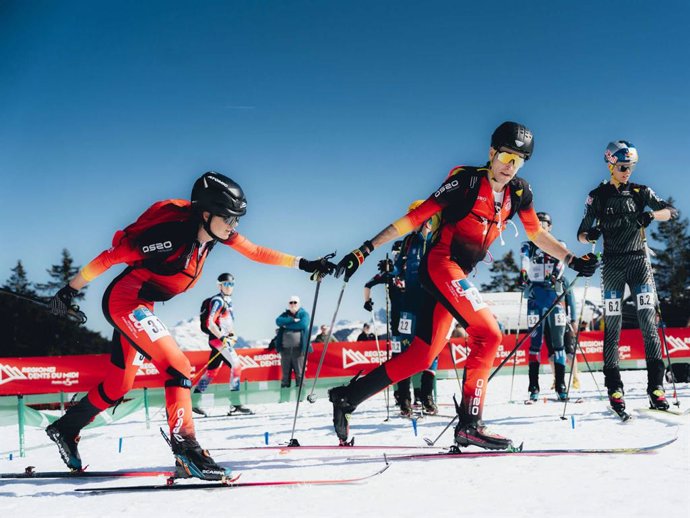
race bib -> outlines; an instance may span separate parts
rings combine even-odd
[[[395,340],[391,340],[391,351],[394,353],[398,353],[402,352],[401,343],[400,341]]]
[[[465,297],[472,307],[475,312],[487,307],[487,304],[483,302],[480,292],[468,279],[452,280],[451,285],[456,294],[461,297]]]
[[[144,331],[152,342],[154,342],[162,338],[170,335],[167,329],[157,316],[156,316],[147,308],[139,307],[130,314],[130,319],[134,322],[136,329]]]
[[[413,335],[415,328],[415,317],[414,313],[407,312],[405,311],[401,311],[399,320],[398,329],[399,334],[404,335]]]
[[[639,287],[639,292],[636,296],[637,304],[637,310],[654,309],[655,305],[656,299],[654,291],[652,287],[648,285],[643,285]]]
[[[621,308],[621,294],[616,291],[605,291],[604,306],[606,316],[618,316],[622,315]]]
[[[533,327],[537,324],[539,320],[539,315],[537,314],[533,314],[533,313],[527,315],[527,324],[529,328]]]
[[[557,312],[556,314],[555,312],[555,317],[554,321],[556,326],[560,327],[564,327],[566,324],[566,317],[565,313],[561,312]]]

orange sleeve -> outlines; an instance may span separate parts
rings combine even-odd
[[[81,273],[84,278],[89,281],[100,275],[115,264],[125,263],[130,263],[144,258],[143,253],[137,248],[133,248],[128,239],[122,239],[118,245],[114,246],[109,249],[104,251],[82,268]]]
[[[266,264],[288,267],[297,267],[297,257],[255,244],[239,233],[236,233],[223,243],[229,246],[248,258],[254,261]]]
[[[441,210],[443,207],[436,199],[433,195],[418,207],[396,221],[392,224],[396,229],[400,235],[404,235],[408,233],[425,222]]]
[[[528,237],[532,242],[539,233],[543,230],[536,213],[532,204],[531,203],[528,207],[519,211],[518,215],[526,231]]]

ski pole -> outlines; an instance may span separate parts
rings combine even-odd
[[[655,308],[659,321],[659,326],[661,330],[663,345],[667,358],[668,368],[671,373],[671,380],[673,388],[673,396],[675,400],[674,405],[680,408],[680,402],[678,398],[675,380],[675,376],[673,374],[671,358],[667,343],[665,328],[661,311],[661,307],[655,281],[654,272],[651,264],[651,260],[650,256],[651,250],[648,245],[644,228],[643,226],[640,230],[645,247],[645,256],[647,264],[649,268],[652,281],[652,285],[655,296]]]
[[[378,334],[376,330],[376,322],[374,313],[372,310],[371,314],[376,346],[377,352],[377,362],[380,366],[382,362],[380,358],[381,351],[379,341]],[[388,393],[384,391],[384,400],[386,405],[387,413],[387,417],[388,419],[389,406]]]
[[[316,400],[314,392],[327,350],[329,344],[333,333],[333,328],[348,280],[345,280],[342,285],[339,295],[334,313],[331,322],[328,335],[324,343],[323,351],[322,351],[315,375],[312,387],[307,399],[310,403],[314,403]]]
[[[557,306],[569,291],[570,291],[580,275],[578,274],[575,278],[559,296],[558,296],[550,307],[532,327],[528,329],[525,335],[516,345],[509,354],[505,357],[488,378],[487,382],[491,380],[498,372],[512,357],[522,345],[530,336],[543,322]]]
[[[390,295],[388,281],[384,284],[386,304],[386,361],[388,361],[391,357],[390,323]],[[387,386],[385,390],[386,408],[386,423],[390,418],[390,386]],[[388,262],[388,254],[386,254],[386,262]]]
[[[566,393],[569,394],[570,389],[574,373],[574,367],[577,355],[578,349],[582,355],[585,362],[590,373],[591,374],[600,399],[603,399],[603,396],[587,358],[579,343],[587,297],[586,297],[590,281],[588,277],[585,281],[582,304],[578,321],[578,325],[575,338],[575,349],[573,359],[573,366],[570,371]],[[563,413],[560,417],[562,421],[567,419],[565,415],[569,398],[568,396],[564,402]],[[596,246],[596,241],[592,246],[591,252],[594,253]]]
[[[315,292],[314,298],[308,331],[308,338],[307,351],[305,351],[302,369],[302,374],[298,388],[298,392],[292,426],[291,437],[288,445],[289,447],[300,446],[299,442],[294,437],[298,413],[306,372],[309,344],[311,341],[311,332],[315,319],[315,314],[322,277],[317,277]]]
[[[15,292],[5,288],[0,287],[0,292],[34,304],[40,306],[49,311],[51,310],[49,303],[25,294]],[[87,318],[84,312],[81,311],[78,305],[73,304],[68,308],[67,317],[81,326],[87,322]]]
[[[517,325],[515,333],[515,343],[517,343],[519,337],[520,323],[522,309],[524,297],[524,288],[521,292],[517,322]],[[515,373],[517,360],[517,354],[515,354],[513,358],[513,365],[511,381],[510,393],[509,398],[509,402],[512,402],[514,381],[515,377]]]

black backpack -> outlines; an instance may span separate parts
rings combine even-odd
[[[210,307],[210,302],[213,297],[206,298],[201,304],[200,311],[200,328],[202,332],[210,336],[212,335],[208,328],[206,324],[208,318]]]

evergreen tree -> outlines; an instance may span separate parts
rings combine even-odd
[[[51,280],[45,283],[37,283],[36,288],[50,298],[53,295],[64,286],[78,273],[80,267],[74,265],[74,261],[70,253],[67,249],[63,249],[60,264],[52,265],[50,269],[46,270],[49,275]],[[86,286],[73,299],[80,300],[84,298]]]
[[[18,260],[16,266],[11,269],[13,273],[2,287],[15,293],[28,296],[35,297],[38,295],[32,286],[32,283],[28,280],[26,271],[23,266],[21,260]]]
[[[663,306],[670,306],[673,313],[681,312],[686,320],[690,301],[690,236],[688,235],[689,223],[687,218],[683,219],[679,217],[674,220],[659,223],[651,233],[651,238],[661,246],[656,247],[650,246],[655,254],[652,258],[652,263],[658,294]],[[664,313],[665,320],[669,311],[665,308]],[[680,324],[684,325],[682,315]],[[674,199],[670,198],[668,202],[672,203]]]
[[[511,249],[498,261],[494,261],[489,270],[491,274],[492,278],[490,283],[481,285],[480,289],[489,292],[508,292],[519,291],[519,269],[516,263],[514,255]]]

